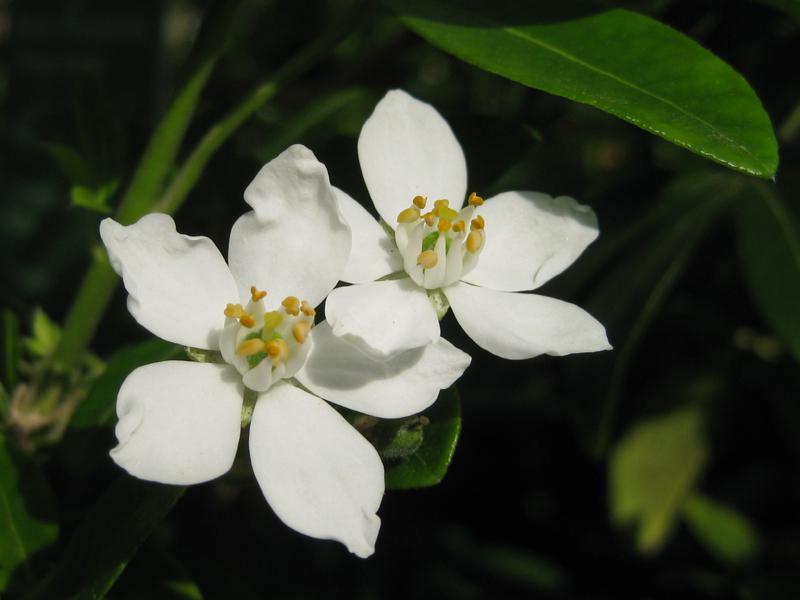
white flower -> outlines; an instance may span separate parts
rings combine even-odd
[[[451,385],[469,364],[469,357],[443,339],[388,361],[372,359],[333,336],[326,321],[312,328],[315,308],[335,286],[349,257],[351,233],[340,212],[324,166],[304,147],[295,145],[263,168],[245,192],[245,201],[254,209],[238,219],[231,232],[228,265],[209,238],[179,235],[170,216],[151,213],[127,228],[107,218],[99,228],[113,267],[122,277],[129,295],[128,308],[137,321],[162,339],[197,348],[220,351],[225,364],[172,361],[151,364],[135,370],[123,383],[117,401],[117,447],[110,453],[117,464],[138,478],[172,484],[193,484],[210,480],[227,472],[233,463],[240,437],[245,387],[258,397],[253,410],[249,442],[253,471],[269,504],[287,525],[307,535],[340,541],[361,558],[372,554],[380,523],[376,515],[384,490],[384,470],[377,452],[341,415],[320,398],[378,417],[400,417],[418,412],[433,403],[440,389]]]
[[[397,89],[386,94],[362,128],[358,143],[358,155],[366,185],[381,219],[393,229],[394,244],[381,227],[354,199],[336,189],[344,215],[353,230],[353,249],[342,280],[356,285],[335,289],[326,302],[326,315],[335,335],[348,340],[372,355],[386,357],[440,339],[439,324],[433,302],[446,312],[448,302],[464,331],[481,347],[503,358],[522,359],[544,354],[559,355],[610,349],[603,326],[581,308],[569,303],[539,295],[515,293],[535,289],[568,267],[598,235],[596,218],[592,210],[568,197],[555,198],[536,192],[506,192],[484,201],[473,192],[464,207],[467,177],[463,152],[447,123],[434,108]]]

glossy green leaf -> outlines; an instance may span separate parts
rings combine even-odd
[[[538,2],[520,3],[512,0],[440,2],[421,0],[389,0],[405,24],[434,45],[467,62],[527,86],[597,107],[674,143],[734,169],[762,177],[774,176],[778,163],[777,144],[770,120],[753,90],[736,71],[688,37],[652,19],[623,9],[605,9],[592,4]]]
[[[461,428],[460,400],[455,387],[441,392],[437,402],[423,413],[429,422],[421,429],[422,435],[421,442],[414,452],[398,460],[388,460],[386,467],[386,486],[390,489],[405,489],[427,487],[438,484],[445,476],[456,447]]]
[[[760,548],[760,540],[757,531],[748,519],[740,513],[728,506],[698,493],[693,493],[687,499],[682,510],[683,519],[697,540],[722,562],[736,565],[750,561],[756,557]]]
[[[688,405],[668,413],[641,421],[624,437],[614,449],[609,464],[609,501],[612,519],[618,527],[634,527],[637,550],[645,554],[652,554],[660,549],[673,529],[685,500],[697,482],[705,467],[709,456],[709,446],[705,433],[704,414],[697,405]]]
[[[740,252],[746,281],[752,297],[767,322],[793,353],[796,359],[800,360],[800,272],[800,231],[796,219],[771,185],[751,183],[746,189],[743,198],[737,204],[738,227]]]
[[[109,359],[104,372],[90,387],[85,398],[71,419],[70,427],[77,428],[93,427],[107,425],[114,421],[117,392],[125,378],[137,367],[154,362],[178,358],[184,353],[180,346],[158,339],[152,339],[120,350]]]
[[[8,440],[0,433],[0,591],[4,590],[12,579],[20,578],[29,582],[34,579],[36,575],[28,561],[38,552],[55,541],[58,535],[58,526],[51,517],[50,494],[43,476],[34,465],[11,449]]]
[[[75,532],[49,580],[37,591],[36,598],[71,598],[77,600],[86,600],[104,597],[141,545],[157,527],[186,489],[181,486],[173,486],[141,481],[123,474],[117,479],[89,512],[85,520]]]

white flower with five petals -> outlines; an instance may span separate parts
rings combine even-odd
[[[117,447],[110,452],[115,462],[135,477],[170,484],[192,484],[211,480],[230,470],[240,438],[243,410],[253,409],[248,447],[255,476],[270,506],[289,527],[313,537],[338,540],[361,558],[372,554],[380,523],[376,514],[384,491],[384,469],[375,448],[323,399],[377,417],[401,417],[420,412],[435,400],[440,390],[452,384],[469,364],[469,357],[443,339],[387,360],[374,360],[333,336],[326,321],[314,326],[315,308],[335,286],[349,258],[351,231],[343,219],[325,169],[307,148],[295,145],[264,167],[246,190],[244,199],[254,209],[240,217],[232,228],[227,263],[209,238],[180,235],[169,215],[152,214],[127,227],[106,218],[99,228],[112,265],[127,287],[129,311],[139,323],[161,338],[186,346],[220,352],[225,363],[168,361],[137,368],[122,384],[117,401]],[[242,403],[245,394],[257,398],[253,408]]]
[[[479,346],[505,359],[524,359],[542,354],[561,355],[610,349],[603,325],[574,304],[535,294],[517,293],[537,288],[567,268],[599,234],[594,211],[568,197],[555,197],[531,191],[510,191],[485,200],[472,193],[463,207],[468,185],[464,154],[449,125],[434,108],[397,89],[384,96],[363,126],[358,142],[358,155],[365,182],[378,214],[392,232],[392,239],[359,203],[337,188],[341,208],[353,232],[353,247],[342,280],[356,285],[335,289],[326,302],[326,316],[335,334],[374,356],[387,357],[441,339],[437,310],[441,315],[449,306],[463,329]]]

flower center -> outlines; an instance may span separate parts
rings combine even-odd
[[[473,192],[469,196],[467,205],[459,211],[450,208],[448,199],[437,199],[429,212],[423,212],[427,204],[427,198],[419,195],[414,198],[410,207],[400,212],[397,218],[398,225],[395,232],[395,240],[404,262],[404,269],[417,284],[427,289],[437,289],[454,283],[475,267],[486,238],[485,222],[482,216],[474,214],[485,200]]]
[[[239,304],[228,304],[224,310],[225,324],[221,341],[222,357],[242,374],[244,386],[257,392],[264,392],[277,380],[292,377],[305,362],[310,346],[307,341],[309,333],[314,324],[315,309],[306,301],[293,296],[286,297],[276,310],[267,311],[264,300],[268,293],[251,286],[251,297],[246,307]]]

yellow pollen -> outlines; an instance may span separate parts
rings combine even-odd
[[[426,224],[427,225],[432,227],[435,221],[436,217],[436,216],[433,211],[430,212],[425,214],[423,217]]]
[[[453,224],[452,228],[454,232],[459,233],[466,231],[466,225],[464,220],[461,220]]]
[[[303,300],[301,304],[301,310],[304,315],[312,317],[315,316],[316,312],[315,310],[307,301]]]
[[[271,340],[265,344],[264,348],[269,357],[272,359],[273,363],[277,363],[284,361],[288,358],[289,350],[288,345],[285,340],[278,338],[280,339]]]
[[[445,207],[449,207],[449,200],[447,199],[439,199],[434,202],[434,207],[438,209],[438,208]]]
[[[271,334],[272,329],[273,330],[281,324],[283,320],[283,316],[277,311],[272,311],[264,314],[264,324],[263,335],[267,335]]]
[[[477,252],[482,248],[484,240],[484,234],[483,230],[479,229],[474,229],[468,234],[466,242],[466,247],[469,252],[473,254]]]
[[[298,298],[293,296],[288,296],[283,300],[282,305],[285,309],[287,313],[293,316],[298,316],[300,309],[300,302]]]
[[[245,313],[239,319],[240,323],[244,326],[249,328],[253,327],[255,323],[255,319],[253,315]]]
[[[484,199],[476,194],[477,193],[473,192],[469,195],[468,202],[469,206],[480,206],[484,203]]]
[[[255,354],[264,350],[265,346],[264,342],[261,339],[256,338],[243,341],[236,350],[236,353],[241,356],[250,356]]]
[[[449,221],[453,221],[459,216],[457,211],[446,206],[439,208],[438,215],[441,219],[445,219]]]
[[[398,223],[411,223],[415,221],[420,217],[420,213],[418,209],[414,207],[410,207],[400,212],[397,218]]]
[[[252,302],[256,302],[262,299],[267,295],[267,291],[259,291],[255,286],[251,286],[250,290]]]
[[[414,197],[413,202],[414,205],[421,210],[424,209],[427,203],[427,198],[420,195],[418,195]]]
[[[485,226],[485,222],[482,216],[478,215],[476,218],[471,221],[471,229],[476,230],[482,230]]]
[[[444,233],[450,230],[451,228],[451,221],[441,219],[438,224],[438,228],[437,226],[439,232]]]
[[[422,265],[424,269],[429,269],[435,267],[438,262],[438,256],[434,250],[426,250],[419,255],[417,260],[417,264]]]
[[[244,310],[240,304],[234,304],[228,303],[224,311],[225,316],[229,318],[238,318],[245,314]]]
[[[311,328],[309,322],[302,321],[295,324],[292,328],[292,334],[294,338],[297,342],[302,344],[305,340]]]

